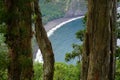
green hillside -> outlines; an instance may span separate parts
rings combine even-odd
[[[70,3],[68,2],[71,0],[58,0],[50,2],[48,2],[44,0],[40,0],[40,5],[42,13],[43,22],[44,24],[47,23],[47,22],[52,20],[55,19],[62,17],[65,15],[65,12],[68,5],[66,5]]]

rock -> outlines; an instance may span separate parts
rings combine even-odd
[[[67,11],[65,15],[65,17],[72,17],[82,15],[86,13],[87,11],[87,1],[85,0],[72,0]]]

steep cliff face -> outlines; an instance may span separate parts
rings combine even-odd
[[[71,0],[70,4],[68,5],[66,6],[68,6],[68,10],[66,12],[65,17],[72,17],[82,15],[86,13],[87,9],[87,1],[85,0]]]

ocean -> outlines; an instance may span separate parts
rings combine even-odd
[[[64,22],[60,24],[48,32],[47,33],[52,45],[53,50],[55,59],[55,62],[63,62],[69,64],[76,64],[77,60],[77,58],[70,60],[72,61],[66,62],[65,61],[65,54],[72,51],[73,50],[72,46],[73,42],[75,44],[81,44],[82,42],[80,40],[76,39],[76,35],[75,35],[77,31],[84,29],[83,18],[84,17],[77,17],[79,18],[75,18]],[[38,50],[35,61],[37,61],[41,63],[43,63],[42,56],[40,51],[38,48]]]
[[[49,36],[49,38],[52,44],[54,54],[55,58],[55,62],[65,62],[65,55],[67,52],[71,52],[73,50],[72,45],[73,43],[77,44],[81,44],[81,41],[77,39],[76,40],[76,36],[75,33],[79,30],[83,29],[84,27],[83,21],[82,20],[84,19],[80,18],[82,19],[78,19],[73,21],[66,24],[65,24],[53,32],[52,35]],[[72,59],[69,63],[68,61],[68,64],[75,64],[77,60],[77,58],[73,60]]]

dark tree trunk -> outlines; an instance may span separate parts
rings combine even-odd
[[[81,76],[82,80],[87,80],[88,71],[89,65],[89,52],[90,52],[89,48],[90,46],[88,40],[89,42],[89,37],[87,32],[86,31],[84,44],[83,50],[82,59],[82,75]]]
[[[33,76],[33,64],[32,59],[31,42],[32,33],[31,24],[31,7],[30,2],[26,2],[20,5],[17,4],[15,0],[4,0],[6,1],[5,4],[6,10],[8,17],[6,24],[7,24],[6,42],[8,44],[9,50],[9,56],[10,60],[8,68],[8,80],[31,80]],[[24,9],[19,6],[23,6],[26,8]],[[19,0],[18,1],[19,3]]]
[[[40,0],[36,0],[34,4],[34,9],[35,13],[37,16],[37,18],[35,24],[36,38],[40,49],[42,53],[44,64],[43,65],[44,71],[43,76],[43,80],[53,80],[54,70],[54,56],[51,44],[48,38],[45,30],[42,23],[42,19],[41,16],[42,18],[38,3],[39,1]]]
[[[20,64],[22,68],[20,69],[22,70],[21,73],[21,80],[32,80],[33,76],[33,59],[31,58],[33,58],[32,54],[33,56],[32,51],[31,41],[32,35],[32,27],[31,23],[32,24],[31,20],[32,8],[31,1],[29,0],[28,1],[24,1],[26,2],[21,6],[25,8],[23,9],[24,8],[20,8],[20,13],[21,13],[20,17],[20,21],[19,23],[20,27],[19,32],[21,41],[20,42],[20,50],[21,56],[20,54],[19,59],[21,63],[22,64]]]
[[[111,28],[111,44],[110,48],[111,52],[110,57],[110,67],[109,76],[109,80],[114,80],[115,78],[115,58],[116,44],[116,23],[117,25],[116,20],[117,10],[116,12],[117,7],[116,2],[117,4],[117,0],[112,0],[111,3],[111,16],[110,21],[111,19],[111,26],[110,24]]]
[[[6,41],[7,45],[8,43],[9,55],[8,53],[10,60],[8,68],[8,80],[20,80],[20,76],[21,72],[20,64],[18,58],[18,53],[17,49],[19,49],[19,41],[20,41],[18,36],[19,36],[18,30],[19,32],[19,27],[17,23],[18,23],[18,18],[15,16],[14,17],[11,15],[15,15],[15,13],[17,13],[17,7],[15,6],[15,2],[12,1],[14,0],[6,0],[5,5],[7,14],[12,16],[8,17],[8,19],[6,23],[7,25]]]
[[[88,0],[88,10],[87,27],[86,34],[85,38],[84,47],[82,70],[82,80],[114,80],[114,69],[115,55],[114,57],[115,49],[115,32],[114,34],[115,28],[113,28],[115,25],[115,13],[114,11],[114,15],[112,12],[111,7],[115,10],[115,7],[113,8],[112,5],[113,4],[112,0]],[[108,73],[111,72],[113,73]],[[111,79],[110,77],[111,74]],[[115,6],[115,3],[114,5]]]

